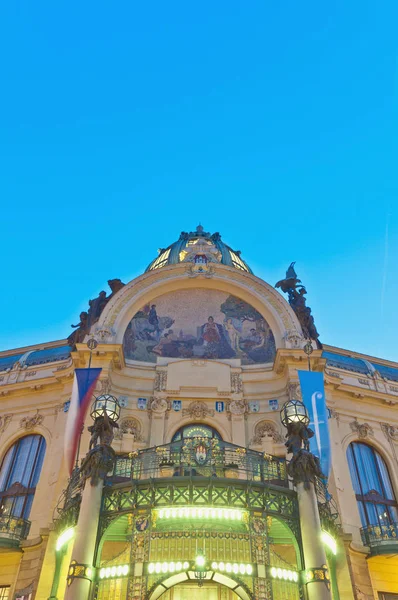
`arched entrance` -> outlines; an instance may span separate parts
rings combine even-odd
[[[208,583],[199,588],[197,584],[192,582],[188,583],[179,584],[169,590],[165,591],[160,598],[160,600],[236,600],[240,597],[235,592],[220,584],[214,583]]]
[[[214,571],[208,571],[205,578],[200,588],[193,571],[186,571],[157,581],[149,592],[148,596],[148,600],[213,600],[236,600],[239,598],[243,600],[252,600],[252,594],[244,583],[225,574],[218,573]]]

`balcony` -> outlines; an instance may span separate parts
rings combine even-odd
[[[398,554],[398,523],[393,523],[386,525],[381,524],[377,525],[370,525],[361,529],[361,536],[364,545],[369,547],[372,555],[389,554]]]
[[[0,515],[0,547],[18,546],[21,541],[27,538],[30,528],[30,521],[11,515]]]
[[[261,453],[215,439],[203,438],[190,438],[182,441],[134,452],[127,455],[118,455],[112,476],[108,479],[108,483],[115,484],[130,481],[136,482],[145,480],[163,478],[204,478],[227,479],[251,482],[265,483],[288,488],[288,481],[285,459]]]

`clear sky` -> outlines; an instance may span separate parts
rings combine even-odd
[[[119,2],[31,1],[3,2],[0,17],[1,82],[0,109],[0,155],[1,239],[0,349],[5,349],[67,337],[79,314],[111,278],[120,277],[126,282],[142,272],[158,251],[201,221],[207,231],[219,231],[227,243],[240,250],[256,274],[274,285],[292,260],[308,290],[308,300],[323,342],[398,361],[397,284],[398,234],[398,67],[398,1],[337,0],[331,3],[286,1]]]

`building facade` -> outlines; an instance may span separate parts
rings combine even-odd
[[[92,301],[69,339],[0,352],[0,600],[120,600],[251,599],[296,600],[326,597],[309,592],[318,576],[332,600],[398,600],[398,475],[398,364],[322,344],[292,264],[277,289],[255,276],[243,259],[216,235],[199,228],[181,235],[178,241],[162,251],[143,274],[125,285],[118,280],[110,280],[111,294],[102,293]],[[332,467],[329,481],[315,480],[316,515],[310,514],[288,475],[284,428],[279,413],[286,401],[301,398],[297,371],[310,369],[324,374],[331,441]],[[107,473],[85,472],[84,462],[89,446],[91,417],[87,415],[75,469],[70,479],[64,457],[64,436],[75,370],[89,366],[102,368],[94,395],[116,397],[121,412],[111,445],[116,456]],[[312,533],[316,547],[318,523],[324,545],[325,565],[314,564],[307,538]],[[79,552],[86,567],[79,575],[75,560]],[[80,587],[74,587],[74,577],[80,576]],[[315,530],[307,530],[314,515]],[[317,566],[323,573],[309,572]]]

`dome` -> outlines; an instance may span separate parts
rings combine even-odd
[[[202,226],[199,224],[195,231],[189,233],[185,232],[181,232],[179,239],[165,249],[159,249],[158,253],[158,257],[153,260],[147,268],[146,272],[160,268],[165,266],[182,262],[189,262],[193,255],[203,254],[206,258],[206,261],[221,263],[252,274],[252,271],[245,261],[241,258],[240,251],[233,250],[221,240],[221,235],[217,232],[213,234],[204,231]]]

